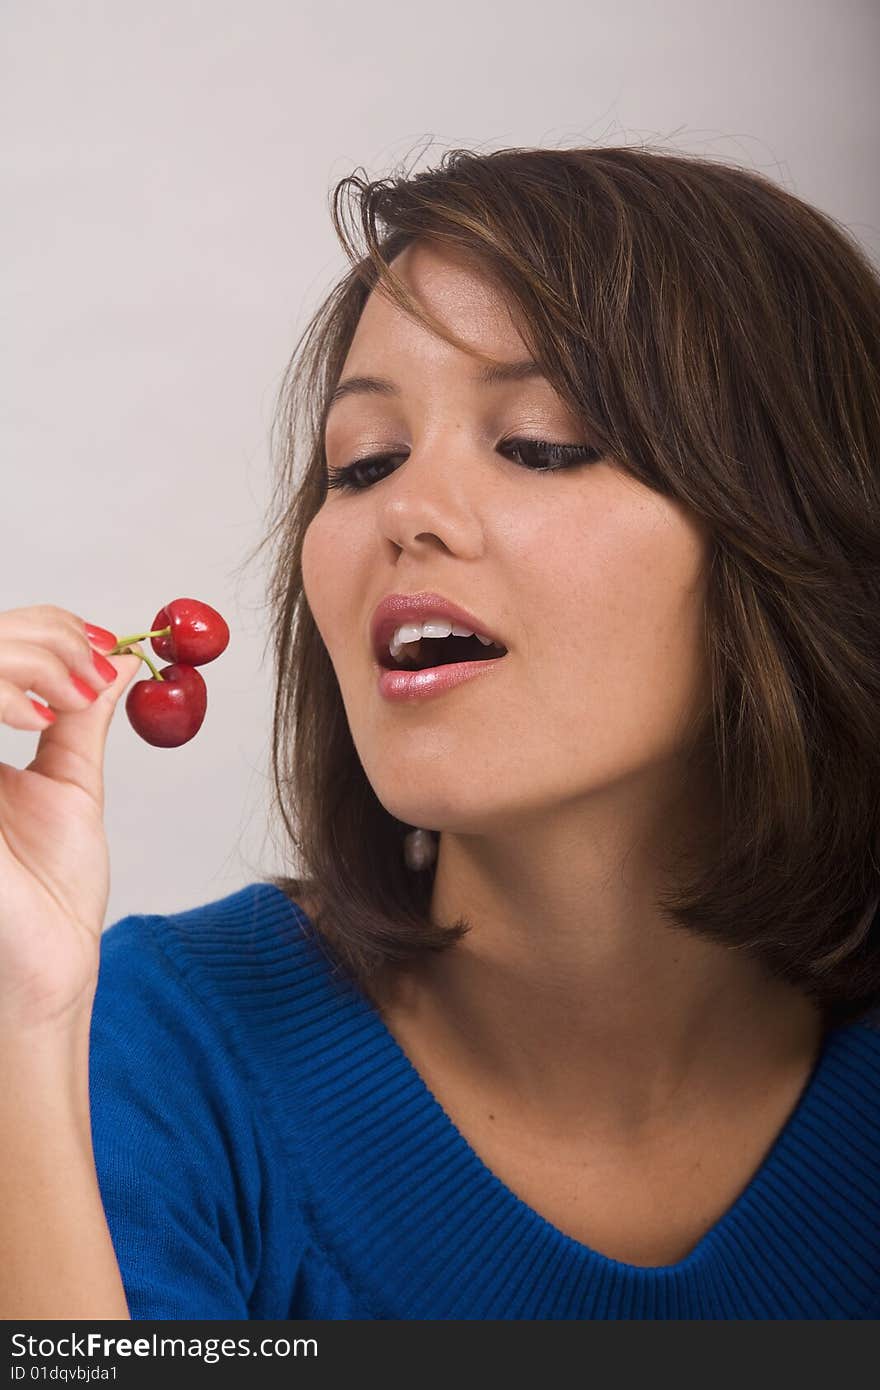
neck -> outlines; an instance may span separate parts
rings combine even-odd
[[[608,845],[576,860],[561,839],[520,846],[442,835],[431,908],[432,920],[449,923],[464,915],[473,927],[453,948],[386,976],[375,997],[390,1023],[411,1030],[477,1092],[510,1100],[511,1106],[555,1132],[582,1132],[585,1124],[603,1133],[641,1137],[682,1122],[719,1094],[731,1096],[774,1075],[783,1078],[817,1055],[824,1029],[821,1013],[799,990],[771,977],[757,960],[672,926],[655,908],[648,876],[609,873]]]

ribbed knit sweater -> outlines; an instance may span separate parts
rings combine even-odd
[[[874,1019],[832,1029],[794,1111],[743,1191],[684,1260],[662,1267],[638,1267],[603,1255],[564,1233],[526,1204],[489,1169],[462,1136],[363,992],[332,966],[306,913],[271,884],[258,882],[213,903],[172,915],[126,916],[104,931],[91,1034],[90,1093],[94,1147],[101,1194],[133,1319],[863,1319],[880,1316],[880,1029]]]

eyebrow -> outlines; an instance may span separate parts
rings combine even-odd
[[[544,376],[541,366],[530,358],[510,363],[490,364],[483,367],[472,379],[475,383],[488,385],[506,383]],[[339,383],[333,392],[327,405],[327,414],[336,403],[349,396],[359,394],[374,394],[397,397],[401,394],[398,386],[388,379],[370,376],[352,376]]]

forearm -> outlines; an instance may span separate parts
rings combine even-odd
[[[130,1314],[100,1195],[92,1145],[88,1089],[88,1022],[85,1018],[67,1036],[0,1036],[0,1319],[61,1320],[129,1319]]]

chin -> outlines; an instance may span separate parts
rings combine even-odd
[[[402,797],[380,797],[382,804],[389,814],[407,826],[422,828],[434,832],[476,836],[489,835],[507,821],[504,810],[498,807],[494,812],[484,805],[478,807],[462,804],[457,806],[446,801],[441,804],[434,798]]]

